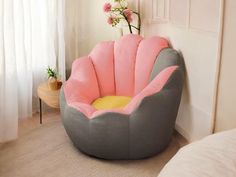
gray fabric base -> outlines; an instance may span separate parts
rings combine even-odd
[[[74,145],[83,152],[92,156],[105,159],[138,159],[150,157],[164,150],[168,145],[171,139],[177,115],[181,97],[184,75],[182,67],[179,67],[172,75],[162,90],[155,94],[144,98],[138,107],[130,115],[126,115],[117,113],[106,113],[98,116],[92,119],[89,119],[83,114],[77,110],[67,105],[64,95],[63,88],[61,89],[60,98],[61,117],[66,130]],[[154,68],[152,73],[156,72]]]

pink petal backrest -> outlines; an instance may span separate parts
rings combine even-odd
[[[78,60],[75,60],[73,64],[72,71],[71,75],[69,79],[65,84],[64,87],[66,99],[68,104],[74,102],[80,102],[88,104],[91,104],[93,100],[99,97],[100,96],[98,86],[96,75],[91,59],[87,57],[83,57]]]
[[[109,95],[115,95],[115,89],[114,62],[114,42],[101,42],[94,48],[90,54],[90,58],[92,59],[93,65],[95,69],[98,82],[99,86],[100,94],[101,97]]]
[[[116,91],[116,95],[127,96],[133,96],[134,92],[135,84],[135,64],[137,52],[139,45],[139,44],[143,38],[141,36],[135,35],[126,35],[119,40],[115,42],[114,52],[115,62],[114,60],[115,68],[115,75]]]
[[[157,58],[157,56],[162,49],[168,47],[168,43],[166,39],[158,37],[153,37],[149,38],[142,40],[140,44],[137,52],[135,70],[135,82],[134,95],[138,94],[139,92],[143,90],[146,85],[147,85],[150,78],[150,75],[153,68],[153,66]]]
[[[67,102],[69,105],[81,111],[90,118],[107,111],[108,110],[96,111],[90,104],[97,98],[109,95],[118,95],[134,97],[124,110],[120,111],[114,110],[109,110],[115,112],[130,113],[144,97],[159,91],[165,84],[165,83],[176,68],[177,67],[169,67],[164,70],[148,85],[152,69],[156,59],[161,50],[168,47],[168,41],[163,38],[155,37],[144,39],[138,35],[131,35],[131,34],[123,37],[117,41],[113,42],[103,42],[98,44],[91,52],[89,56],[78,59],[73,63],[72,73],[69,81],[64,84],[64,91]]]
[[[153,37],[145,39],[138,35],[134,35],[130,34],[124,36],[120,39],[114,42],[104,42],[100,43],[94,48],[90,54],[96,74],[98,81],[99,89],[101,97],[109,95],[129,96],[133,96],[139,93],[148,83],[153,66],[154,63],[160,51],[164,48],[168,47],[168,41],[163,38],[157,37]]]

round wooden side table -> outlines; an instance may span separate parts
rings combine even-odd
[[[39,98],[40,110],[40,124],[42,124],[42,101],[47,105],[53,108],[59,108],[59,95],[60,89],[56,90],[52,90],[48,87],[48,83],[46,82],[43,83],[38,86],[37,93]]]

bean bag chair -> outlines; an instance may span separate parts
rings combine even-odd
[[[89,55],[78,59],[74,61],[70,78],[65,83],[61,90],[60,99],[60,105],[62,121],[69,136],[76,147],[81,151],[89,155],[105,159],[139,159],[149,157],[154,155],[166,148],[171,139],[180,102],[184,76],[183,61],[178,52],[170,48],[166,39],[158,37],[153,37],[145,39],[138,35],[129,34],[116,41],[102,42],[97,45]]]

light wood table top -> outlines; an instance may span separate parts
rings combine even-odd
[[[49,87],[47,82],[45,82],[39,85],[37,90],[38,96],[41,100],[49,106],[55,108],[59,108],[59,97],[60,89],[56,90],[51,90]]]

